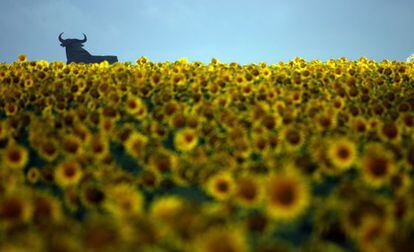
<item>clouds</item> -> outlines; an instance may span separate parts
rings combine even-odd
[[[181,57],[207,62],[214,56],[226,62],[235,61],[242,63],[265,61],[271,63],[281,60],[286,61],[298,56],[308,59],[318,58],[322,60],[344,56],[354,60],[364,56],[380,61],[385,58],[399,60],[405,60],[408,54],[414,50],[414,35],[410,31],[414,18],[410,13],[414,6],[414,1],[373,1],[342,0],[334,1],[321,0],[307,1],[303,0],[281,1],[262,0],[252,1],[243,0],[215,1],[200,0],[196,1],[184,0],[167,1],[163,0],[111,0],[105,1],[91,0],[87,1],[77,0],[19,0],[3,0],[0,16],[0,28],[6,36],[0,36],[0,61],[13,62],[19,53],[26,53],[29,59],[45,59],[51,61],[66,61],[64,50],[58,44],[57,35],[64,30],[66,38],[79,37],[83,31],[88,35],[88,41],[84,48],[95,54],[115,54],[122,61],[133,61],[143,55],[155,61],[175,60]]]

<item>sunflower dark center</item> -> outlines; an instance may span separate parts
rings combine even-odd
[[[17,199],[9,199],[3,206],[0,213],[0,216],[7,219],[17,219],[22,215],[23,211],[23,206],[21,202]]]
[[[45,144],[43,148],[44,148],[44,152],[49,155],[53,155],[56,151],[56,148],[52,145],[54,144],[52,144],[48,143],[50,144]]]
[[[72,166],[67,166],[66,168],[65,166],[64,173],[66,177],[72,177],[74,176],[76,172],[74,167]]]
[[[186,137],[185,138],[186,142],[191,142],[194,138],[192,135],[188,134],[184,136]]]
[[[350,152],[349,149],[348,149],[345,147],[340,147],[337,152],[338,156],[342,159],[346,159],[350,156]]]
[[[289,143],[296,145],[300,142],[300,137],[298,133],[294,131],[289,131],[286,136]]]
[[[134,109],[138,106],[137,105],[135,101],[132,101],[128,102],[128,106],[130,109]]]
[[[12,150],[10,151],[8,156],[9,156],[10,161],[15,162],[17,162],[21,160],[21,153],[17,150]]]
[[[91,202],[95,204],[98,204],[103,201],[105,197],[104,193],[100,190],[95,188],[88,188],[86,192],[86,198]]]
[[[228,183],[225,181],[218,181],[216,185],[218,190],[221,192],[227,192],[228,190]]]
[[[97,153],[101,153],[104,149],[103,145],[100,143],[95,143],[93,146],[93,152]]]
[[[276,201],[283,205],[291,205],[295,200],[296,196],[294,188],[293,189],[292,185],[286,183],[283,183],[279,184],[274,196]]]
[[[73,141],[69,141],[65,143],[65,149],[70,153],[74,153],[78,150],[78,146],[79,147],[77,143]]]
[[[240,186],[239,193],[239,195],[245,199],[249,200],[253,200],[255,198],[256,194],[256,189],[252,183],[247,182]]]
[[[398,134],[398,130],[396,126],[393,124],[388,124],[384,125],[384,126],[382,130],[384,134],[387,138],[392,139],[396,138]]]
[[[372,160],[370,164],[372,174],[377,177],[379,177],[384,176],[387,172],[388,168],[388,164],[386,159],[382,158],[377,158],[373,160]]]

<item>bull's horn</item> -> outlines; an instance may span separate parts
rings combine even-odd
[[[87,40],[87,38],[85,34],[83,32],[84,38],[85,39],[81,40],[81,43],[85,43]]]
[[[62,37],[63,32],[58,36],[60,37],[58,37],[60,42],[62,43],[66,42],[64,41],[66,40],[62,39],[61,35]]]

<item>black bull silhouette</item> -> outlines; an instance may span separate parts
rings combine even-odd
[[[75,39],[63,39],[62,37],[63,31],[59,36],[59,41],[61,42],[61,46],[66,48],[67,64],[72,63],[70,62],[79,63],[99,63],[105,61],[105,60],[109,62],[109,63],[113,63],[118,62],[117,56],[95,56],[90,54],[89,52],[82,48],[84,43],[88,40],[85,34],[82,35],[84,35],[84,39],[83,40]]]

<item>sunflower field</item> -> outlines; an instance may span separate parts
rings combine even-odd
[[[213,58],[210,63],[190,62],[184,58],[171,62],[154,63],[143,56],[133,63],[66,64],[62,62],[30,61],[22,54],[15,63],[0,63],[0,251],[203,251],[207,252],[284,251],[414,251],[414,63],[391,61],[376,62],[363,57],[353,62],[345,58],[307,61],[298,57],[288,62],[251,64],[223,63]]]

